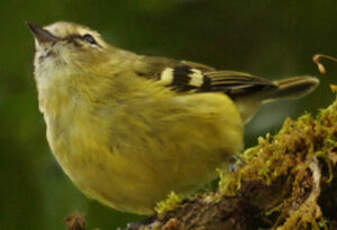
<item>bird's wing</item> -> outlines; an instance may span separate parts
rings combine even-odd
[[[171,59],[163,58],[144,57],[146,60],[146,68],[142,68],[143,72],[138,73],[140,76],[157,80],[161,84],[166,87],[168,87],[179,93],[204,92],[223,92],[233,98],[254,94],[268,90],[277,88],[277,86],[271,81],[245,73],[233,71],[218,71],[211,67],[193,62],[185,61],[176,61]]]

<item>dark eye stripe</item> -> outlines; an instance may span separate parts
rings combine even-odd
[[[82,36],[77,34],[72,34],[70,35],[69,35],[66,37],[62,39],[69,42],[69,43],[73,43],[74,45],[78,47],[81,46],[79,42],[76,40],[81,39]]]
[[[81,34],[72,34],[68,36],[62,39],[67,41],[73,43],[77,46],[80,46],[80,42],[79,44],[78,40],[82,40],[86,42],[91,44],[96,45],[99,47],[101,47],[97,42],[93,36],[89,34],[79,35]]]
[[[62,39],[64,40],[72,41],[76,39],[80,39],[83,37],[80,35],[76,34],[73,34],[69,35],[66,37]]]

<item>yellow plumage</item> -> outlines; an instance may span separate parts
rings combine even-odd
[[[243,122],[253,115],[260,104],[269,99],[294,93],[294,86],[298,87],[298,91],[307,93],[317,86],[318,81],[310,77],[303,77],[286,85],[281,83],[275,83],[243,73],[216,71],[210,67],[190,62],[182,62],[169,59],[141,56],[111,46],[102,40],[99,34],[77,24],[61,22],[54,24],[43,29],[31,23],[29,24],[36,38],[35,74],[39,95],[39,104],[47,125],[47,138],[53,153],[67,175],[86,195],[118,210],[143,214],[151,214],[156,203],[167,196],[172,190],[183,193],[190,192],[217,177],[214,169],[227,166],[229,157],[233,156],[243,148]]]

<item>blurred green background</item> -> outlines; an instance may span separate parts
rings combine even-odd
[[[233,69],[252,73],[272,79],[293,75],[309,74],[320,76],[312,60],[312,56],[318,52],[337,56],[337,1],[333,0],[280,1],[264,0],[125,0],[104,1],[82,0],[16,1],[12,0],[0,0],[0,148],[0,229],[9,230],[23,229],[46,230],[64,229],[64,217],[77,210],[86,214],[89,222],[89,229],[96,227],[109,230],[141,217],[116,212],[84,197],[73,185],[57,165],[51,154],[45,138],[45,126],[37,105],[37,94],[32,72],[33,48],[32,36],[23,21],[28,20],[44,25],[61,20],[72,21],[87,25],[101,32],[106,40],[120,47],[144,54],[164,56],[200,62],[224,69]],[[269,132],[276,132],[287,115],[295,118],[305,111],[311,112],[329,104],[334,97],[328,87],[329,83],[337,82],[337,64],[328,63],[328,76],[321,77],[322,83],[319,89],[307,98],[297,101],[284,101],[265,106],[248,126],[246,137],[248,146],[254,144],[257,136]]]

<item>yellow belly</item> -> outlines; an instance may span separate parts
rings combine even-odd
[[[168,106],[164,108],[150,104],[152,110],[147,114],[140,115],[128,110],[121,111],[108,121],[100,122],[105,119],[93,119],[84,113],[78,113],[72,124],[68,126],[62,134],[56,135],[52,128],[50,128],[47,120],[48,134],[48,139],[53,152],[61,166],[74,183],[88,196],[101,202],[117,210],[142,214],[152,214],[156,202],[166,198],[171,191],[182,193],[190,192],[216,177],[216,168],[225,166],[228,157],[235,154],[243,148],[243,126],[238,112],[232,102],[224,95],[203,95],[198,96],[189,96],[181,97],[172,103],[172,109]],[[125,113],[132,114],[125,120]],[[172,110],[176,110],[176,114],[172,116]],[[145,105],[140,106],[146,111]],[[142,120],[144,115],[148,120]],[[185,109],[180,110],[180,106]]]

